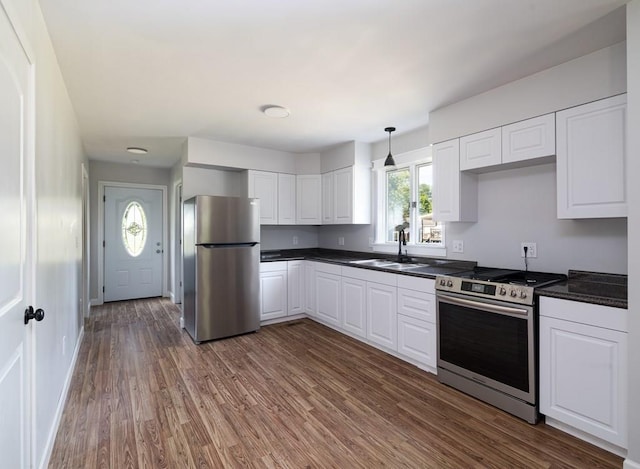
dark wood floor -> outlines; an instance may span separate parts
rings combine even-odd
[[[434,376],[309,320],[264,327],[258,333],[196,346],[178,326],[179,309],[167,300],[154,299],[112,303],[92,309],[49,467],[54,468],[148,468],[225,467],[290,468],[321,467],[354,468],[386,467],[397,468],[538,467],[621,468],[622,459],[542,424],[532,426],[439,383]]]

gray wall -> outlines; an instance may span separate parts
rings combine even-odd
[[[98,284],[98,256],[102,256],[102,251],[99,247],[104,234],[98,232],[98,203],[102,203],[98,193],[98,181],[160,185],[167,187],[167,194],[169,202],[173,196],[170,181],[171,169],[161,168],[155,168],[138,165],[127,165],[95,161],[91,161],[89,165],[90,191],[90,228],[91,236],[90,257],[91,261],[90,278],[90,295],[93,300],[97,299],[100,286]]]
[[[628,218],[629,240],[637,240],[629,244],[629,273],[628,360],[629,382],[628,392],[629,408],[628,417],[629,421],[628,456],[625,462],[625,469],[640,469],[640,302],[640,246],[637,242],[640,238],[640,186],[635,179],[640,172],[640,109],[640,0],[633,0],[627,4],[627,42],[628,98],[628,129],[636,129],[628,132],[627,150],[629,155],[628,165],[629,214]]]
[[[261,250],[291,249],[310,248],[318,247],[318,226],[286,226],[261,226]],[[298,245],[293,245],[293,239],[295,235],[298,239]]]
[[[556,177],[555,164],[547,164],[532,167],[492,172],[478,175],[478,221],[474,223],[446,223],[446,240],[449,258],[474,260],[482,265],[521,269],[525,267],[520,254],[520,241],[537,242],[538,258],[530,259],[529,268],[535,270],[566,273],[567,269],[576,269],[625,274],[627,270],[627,222],[624,218],[613,219],[559,220],[556,215]],[[454,254],[450,249],[453,240],[464,240],[464,254]]]

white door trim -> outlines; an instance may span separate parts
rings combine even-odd
[[[165,297],[169,296],[167,285],[168,249],[165,248],[168,246],[167,217],[167,186],[163,185],[142,184],[105,181],[100,180],[98,183],[98,192],[99,198],[98,203],[98,225],[97,234],[98,247],[100,254],[98,258],[98,305],[103,304],[104,300],[103,285],[104,287],[104,250],[102,243],[104,240],[104,203],[99,202],[101,198],[104,202],[105,191],[105,187],[118,187],[144,189],[154,189],[162,191],[162,236],[164,249],[162,255],[162,295]]]
[[[172,231],[172,265],[173,269],[172,290],[172,299],[175,304],[182,304],[183,299],[181,283],[182,279],[182,192],[183,184],[181,179],[174,182],[173,189],[173,197],[174,203]]]
[[[90,242],[91,238],[90,234],[90,181],[86,163],[81,163],[81,170],[83,206],[82,223],[82,244],[83,248],[82,259],[83,271],[82,286],[82,301],[81,310],[84,317],[88,317],[90,314],[91,301],[90,288],[90,274],[91,270],[90,259],[90,251],[91,247]]]

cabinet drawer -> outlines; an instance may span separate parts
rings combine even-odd
[[[547,297],[540,297],[540,316],[551,317],[572,322],[610,329],[622,332],[627,332],[628,309],[624,309],[560,299]]]
[[[268,272],[283,271],[287,271],[288,267],[287,261],[277,261],[273,262],[260,262],[260,272]]]
[[[434,294],[435,294],[435,280],[427,278],[422,278],[405,275],[398,275],[397,284],[398,288],[402,288],[407,289]]]
[[[430,323],[435,324],[435,295],[428,293],[404,289],[398,289],[398,314],[402,314],[413,318],[425,321]]]

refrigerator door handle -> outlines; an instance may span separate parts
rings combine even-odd
[[[198,244],[197,246],[203,247],[208,249],[215,248],[225,248],[248,247],[253,247],[259,244],[258,242],[249,242],[245,243],[208,243]]]

